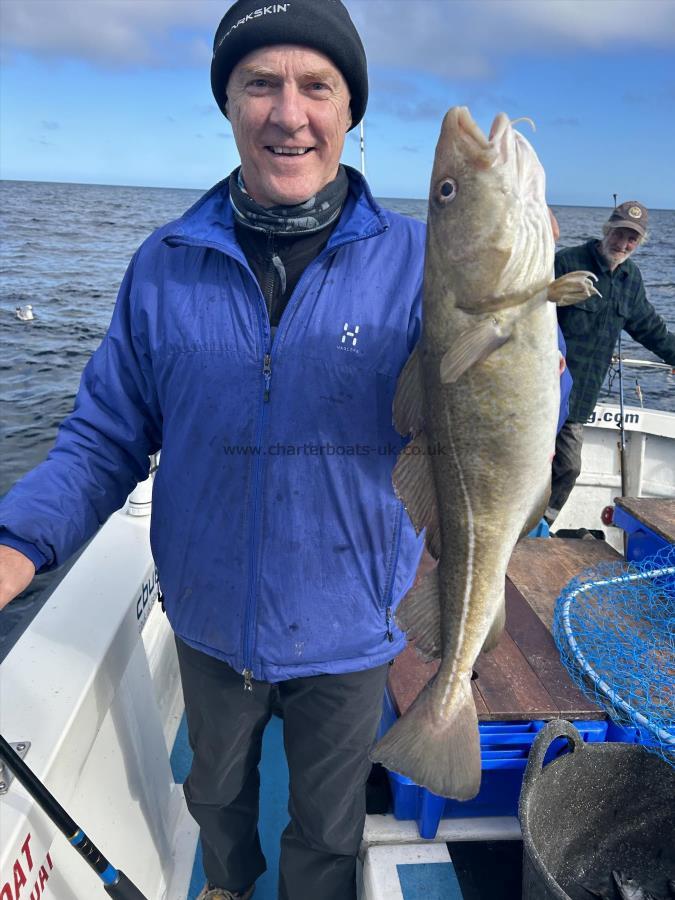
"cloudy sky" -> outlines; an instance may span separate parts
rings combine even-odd
[[[363,38],[369,60],[371,97],[366,118],[367,175],[377,197],[426,197],[437,132],[445,109],[456,104],[467,104],[480,125],[487,129],[497,111],[533,118],[538,129],[531,137],[548,173],[548,195],[550,203],[608,206],[615,191],[621,199],[638,199],[652,207],[675,208],[674,148],[675,144],[675,0],[346,0]],[[210,93],[209,68],[213,32],[228,3],[215,0],[0,0],[0,178],[206,188],[232,169],[239,161],[227,121],[219,113]],[[344,161],[359,166],[358,140],[353,133],[347,140]]]

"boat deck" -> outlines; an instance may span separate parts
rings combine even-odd
[[[605,713],[583,695],[572,682],[564,668],[551,634],[551,629],[555,602],[565,584],[583,569],[608,561],[620,559],[619,554],[605,542],[595,540],[537,538],[519,541],[510,561],[506,586],[506,630],[498,646],[488,654],[481,654],[475,664],[472,685],[479,721],[509,721],[546,720],[560,717],[572,720],[606,719]],[[425,663],[410,644],[392,666],[389,678],[389,691],[397,712],[402,715],[438,668],[438,662]]]
[[[368,868],[373,880],[372,888],[361,895],[380,900],[486,900],[510,900],[519,895],[521,876],[521,843],[514,840],[462,841],[462,825],[456,822],[455,840],[445,842],[440,829],[438,842],[399,843],[369,846]],[[261,767],[260,840],[269,868],[256,883],[255,900],[277,900],[279,850],[280,836],[288,820],[288,772],[283,747],[283,722],[274,716],[264,733]],[[170,757],[175,783],[182,783],[189,772],[191,757],[184,717]],[[198,845],[186,900],[195,900],[205,881],[200,850]],[[489,835],[492,822],[483,819],[486,831]],[[376,827],[371,829],[373,839],[377,840]],[[368,819],[384,819],[380,815]]]
[[[261,779],[260,808],[260,838],[268,869],[256,883],[255,900],[277,900],[279,850],[280,836],[288,820],[287,808],[288,800],[288,771],[283,746],[283,723],[274,715],[264,733],[262,760],[260,769]],[[171,753],[171,765],[175,782],[181,784],[185,781],[191,765],[192,753],[188,743],[186,722],[184,716]],[[186,900],[194,900],[204,885],[205,879],[202,864],[201,848],[198,843]]]

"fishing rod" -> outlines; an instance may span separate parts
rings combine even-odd
[[[667,371],[672,374],[675,374],[675,368],[667,363],[641,359],[631,359],[626,357],[612,356],[612,363],[618,365],[620,361],[625,366],[648,368]]]
[[[361,173],[365,178],[365,144],[364,123],[361,119],[359,131],[360,137],[360,147],[361,169]]]
[[[618,344],[618,365],[619,387],[619,402],[620,412],[619,429],[620,435],[619,446],[621,485],[621,496],[626,497],[626,477],[625,454],[626,448],[624,418],[624,398],[623,375],[623,364],[621,350],[621,333],[619,333]]]
[[[620,410],[619,431],[619,452],[621,487],[621,497],[625,498],[627,493],[626,453],[624,414],[623,364],[622,359],[622,349],[621,332],[619,332],[618,343],[618,363],[619,385],[619,402]],[[623,532],[623,547],[624,557],[627,557],[628,539],[628,535],[626,531]]]
[[[609,390],[611,390],[616,374],[620,374],[620,382],[623,373],[619,371],[620,367],[636,368],[640,368],[662,373],[668,378],[675,376],[675,368],[667,363],[652,360],[636,358],[630,358],[615,354],[611,357],[611,366],[609,376]],[[642,390],[639,382],[636,376],[635,383],[635,390],[641,407],[644,407],[644,399]]]
[[[108,895],[116,900],[146,900],[146,898],[122,871],[114,868],[68,814],[1,734],[0,736],[0,759],[14,775],[30,795],[101,879],[104,889]]]

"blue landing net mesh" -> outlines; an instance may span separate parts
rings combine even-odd
[[[613,721],[627,729],[630,736],[675,767],[675,545],[639,562],[622,562],[603,564],[582,573],[568,584],[557,601],[554,618],[554,638],[564,664],[573,680],[585,694],[606,709]]]

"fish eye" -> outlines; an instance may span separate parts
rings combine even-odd
[[[451,201],[457,196],[457,184],[453,178],[445,178],[440,183],[438,187],[438,200],[442,203],[446,203]]]

